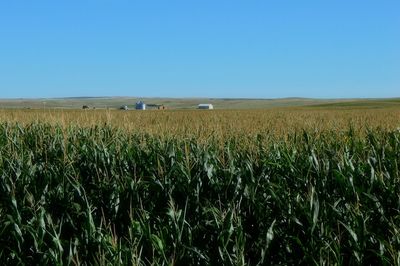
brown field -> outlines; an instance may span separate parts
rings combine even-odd
[[[204,141],[210,136],[223,138],[231,136],[243,136],[252,137],[258,134],[268,133],[273,136],[281,137],[291,133],[304,131],[317,133],[321,132],[348,130],[350,126],[358,133],[363,133],[368,129],[397,130],[400,126],[400,108],[367,109],[311,108],[301,108],[289,107],[287,108],[279,108],[259,110],[215,110],[211,111],[189,110],[135,111],[99,110],[70,110],[50,109],[44,110],[4,109],[0,110],[0,122],[19,123],[24,125],[36,122],[42,122],[65,127],[70,126],[91,127],[96,125],[101,126],[106,124],[133,133],[147,133],[153,135],[169,137],[193,137]]]

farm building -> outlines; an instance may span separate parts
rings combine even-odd
[[[146,107],[147,109],[152,110],[164,110],[167,108],[162,104],[147,104]]]
[[[137,110],[146,110],[146,104],[144,102],[140,101],[136,103],[135,108]]]
[[[198,109],[214,109],[212,104],[199,104],[198,107]]]

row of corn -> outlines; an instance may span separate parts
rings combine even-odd
[[[244,140],[239,137],[215,140],[199,143],[195,138],[161,137],[146,134],[129,133],[110,126],[76,127],[62,127],[41,123],[24,125],[1,123],[0,128],[0,261],[7,265],[267,265],[273,264],[334,265],[364,264],[377,265],[400,265],[400,132],[374,129],[358,136],[352,128],[342,132],[330,131],[315,133],[300,130],[281,139],[263,134]]]

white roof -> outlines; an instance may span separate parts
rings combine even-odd
[[[200,104],[197,106],[212,106],[212,104]]]

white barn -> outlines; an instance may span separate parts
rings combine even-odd
[[[212,104],[199,104],[198,107],[198,109],[214,109]]]

